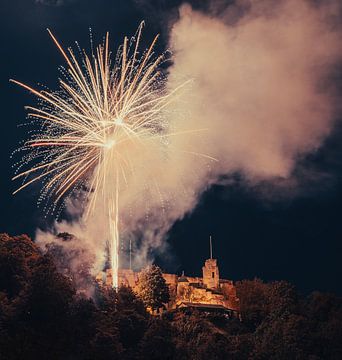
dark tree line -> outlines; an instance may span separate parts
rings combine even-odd
[[[57,248],[43,254],[27,236],[11,237],[3,233],[0,237],[0,359],[124,359],[140,360],[145,359],[204,359],[208,360],[217,359],[277,359],[281,360],[302,359],[316,360],[321,359],[342,359],[342,298],[330,294],[314,293],[305,298],[300,296],[292,285],[284,281],[265,283],[260,280],[245,280],[237,284],[241,305],[242,320],[225,318],[222,314],[208,314],[186,311],[168,312],[159,317],[151,316],[146,310],[146,302],[159,306],[158,298],[167,296],[163,290],[159,290],[157,285],[151,293],[145,286],[141,299],[130,288],[122,287],[117,291],[95,288],[94,297],[89,298],[76,292],[75,287],[77,280],[71,272],[61,270],[55,254],[61,254]],[[158,269],[154,268],[146,278],[159,284]]]

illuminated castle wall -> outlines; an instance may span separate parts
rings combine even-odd
[[[191,277],[183,274],[180,276],[173,274],[163,273],[164,279],[169,287],[171,300],[167,305],[167,309],[171,309],[188,307],[203,308],[201,309],[209,308],[227,311],[234,313],[239,313],[239,300],[236,293],[236,288],[232,280],[220,279],[219,274],[219,270],[217,260],[211,258],[207,260],[202,268],[203,277]],[[139,281],[139,272],[127,269],[119,269],[119,284],[129,286],[135,289]],[[111,286],[112,280],[111,269],[108,269],[106,273],[105,286]]]

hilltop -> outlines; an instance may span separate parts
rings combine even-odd
[[[147,311],[144,301],[130,287],[122,286],[116,291],[112,289],[101,289],[94,280],[93,297],[77,292],[78,278],[72,270],[60,272],[56,258],[56,251],[43,253],[27,235],[13,237],[1,233],[0,245],[0,358],[7,359],[134,359],[261,359],[342,359],[341,327],[342,323],[342,299],[335,295],[316,292],[304,297],[289,283],[285,281],[266,283],[259,279],[240,281],[236,283],[237,296],[240,300],[241,322],[237,317],[230,318],[221,313],[197,311],[189,308],[166,311],[160,316],[153,316]],[[81,270],[86,277],[86,267]]]

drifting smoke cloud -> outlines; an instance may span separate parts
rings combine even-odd
[[[331,6],[314,8],[305,1],[290,0],[286,1],[244,1],[240,3],[249,5],[249,11],[231,26],[233,11],[229,9],[218,20],[193,11],[187,5],[180,8],[180,19],[173,27],[171,35],[171,46],[174,51],[174,65],[171,72],[170,83],[176,82],[179,75],[194,78],[194,84],[188,99],[183,100],[185,110],[192,114],[187,119],[186,126],[207,127],[206,141],[194,144],[189,143],[189,147],[201,147],[202,151],[220,159],[213,171],[217,175],[237,171],[243,172],[247,177],[254,179],[290,176],[298,157],[316,149],[332,129],[334,116],[333,100],[328,88],[323,86],[332,67],[340,59],[339,32],[334,32],[329,18]]]
[[[167,86],[171,89],[189,78],[193,81],[172,106],[168,114],[171,132],[199,130],[170,138],[169,148],[164,155],[153,151],[143,154],[144,160],[135,158],[138,176],[130,180],[129,190],[120,194],[121,227],[123,238],[142,237],[141,246],[134,244],[135,264],[138,268],[151,258],[151,249],[168,249],[163,238],[174,222],[195,207],[201,193],[221,177],[238,172],[250,183],[290,178],[297,160],[318,148],[333,129],[336,112],[335,97],[328,81],[331,69],[342,59],[339,41],[341,33],[334,22],[339,9],[337,0],[315,6],[304,0],[270,1],[249,1],[245,0],[223,9],[217,16],[201,14],[185,4],[179,10],[179,19],[173,24],[170,34],[170,47],[173,52],[173,64],[169,71]],[[95,212],[95,218],[86,220],[90,227],[86,229],[64,224],[60,230],[70,232],[81,238],[88,238],[82,245],[98,253],[97,259],[101,259],[105,235],[100,232],[107,227],[107,217],[99,207]],[[145,187],[153,179],[158,179],[158,187]],[[219,161],[211,161],[193,152],[211,156]],[[219,1],[212,8],[212,14],[217,13]]]
[[[262,180],[274,181],[291,178],[296,161],[319,147],[332,130],[336,116],[336,99],[328,80],[331,71],[341,59],[340,37],[341,32],[337,25],[337,16],[341,8],[337,1],[330,1],[315,6],[304,0],[269,1],[238,1],[223,11],[220,5],[220,16],[212,17],[193,10],[187,5],[181,6],[179,19],[171,26],[170,41],[174,62],[169,75],[169,85],[171,89],[184,79],[193,78],[191,88],[176,102],[171,124],[178,131],[190,129],[207,129],[201,133],[175,137],[170,144],[176,149],[191,152],[195,151],[212,156],[219,160],[208,164],[193,156],[181,152],[174,154],[165,173],[164,185],[173,194],[170,224],[164,224],[165,228],[196,206],[197,198],[205,188],[218,180],[220,176],[239,172],[243,174],[247,182],[254,184]],[[218,8],[219,2],[214,2],[212,8],[213,14]],[[191,189],[185,193],[181,189]]]
[[[76,288],[89,296],[93,296],[94,292],[94,283],[90,277],[96,277],[103,267],[106,255],[104,251],[105,243],[105,231],[94,222],[87,222],[87,226],[80,221],[71,223],[64,221],[60,222],[55,222],[53,228],[48,231],[38,229],[36,233],[36,243],[45,252],[49,253],[54,259],[58,270],[63,274],[72,278]],[[71,210],[75,204],[70,204]],[[72,236],[67,235],[72,234]]]
[[[204,129],[200,132],[171,138],[171,148],[176,149],[159,179],[165,193],[172,194],[168,211],[168,221],[163,220],[162,229],[168,229],[174,221],[193,209],[202,191],[222,177],[239,171],[250,185],[263,181],[277,181],[291,178],[297,160],[318,148],[333,129],[336,112],[336,98],[328,80],[331,71],[341,59],[341,49],[339,44],[341,32],[336,25],[336,14],[342,9],[335,0],[314,6],[305,0],[268,1],[239,1],[215,17],[194,11],[189,5],[180,7],[179,18],[171,27],[170,40],[174,63],[170,70],[168,81],[170,88],[189,78],[193,80],[191,86],[175,104],[170,120],[172,129],[182,132],[191,129]],[[197,152],[215,157],[219,162],[209,162],[189,153]],[[216,11],[219,2],[215,2],[211,10]]]

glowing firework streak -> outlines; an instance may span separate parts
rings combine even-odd
[[[119,196],[122,185],[127,184],[127,175],[133,171],[127,148],[142,149],[152,142],[161,142],[166,137],[177,134],[167,132],[168,126],[163,114],[178,88],[166,94],[163,77],[158,68],[164,59],[164,55],[155,58],[153,51],[157,37],[141,56],[139,52],[139,45],[143,23],[139,27],[135,38],[129,41],[126,37],[117,53],[115,64],[111,64],[109,48],[108,32],[103,45],[97,47],[90,57],[84,52],[79,62],[71,48],[64,50],[52,33],[48,30],[51,37],[63,56],[68,66],[64,80],[60,79],[60,90],[56,92],[42,90],[38,91],[18,81],[11,80],[37,96],[41,102],[38,107],[27,107],[29,112],[28,116],[41,126],[31,137],[20,150],[28,151],[19,164],[14,179],[23,178],[23,183],[14,193],[39,180],[43,183],[41,199],[52,198],[54,210],[65,197],[72,195],[76,189],[86,188],[89,200],[87,214],[93,211],[98,200],[105,204],[109,221],[109,235],[108,244],[110,260],[113,271],[113,286],[118,287],[119,203]]]

